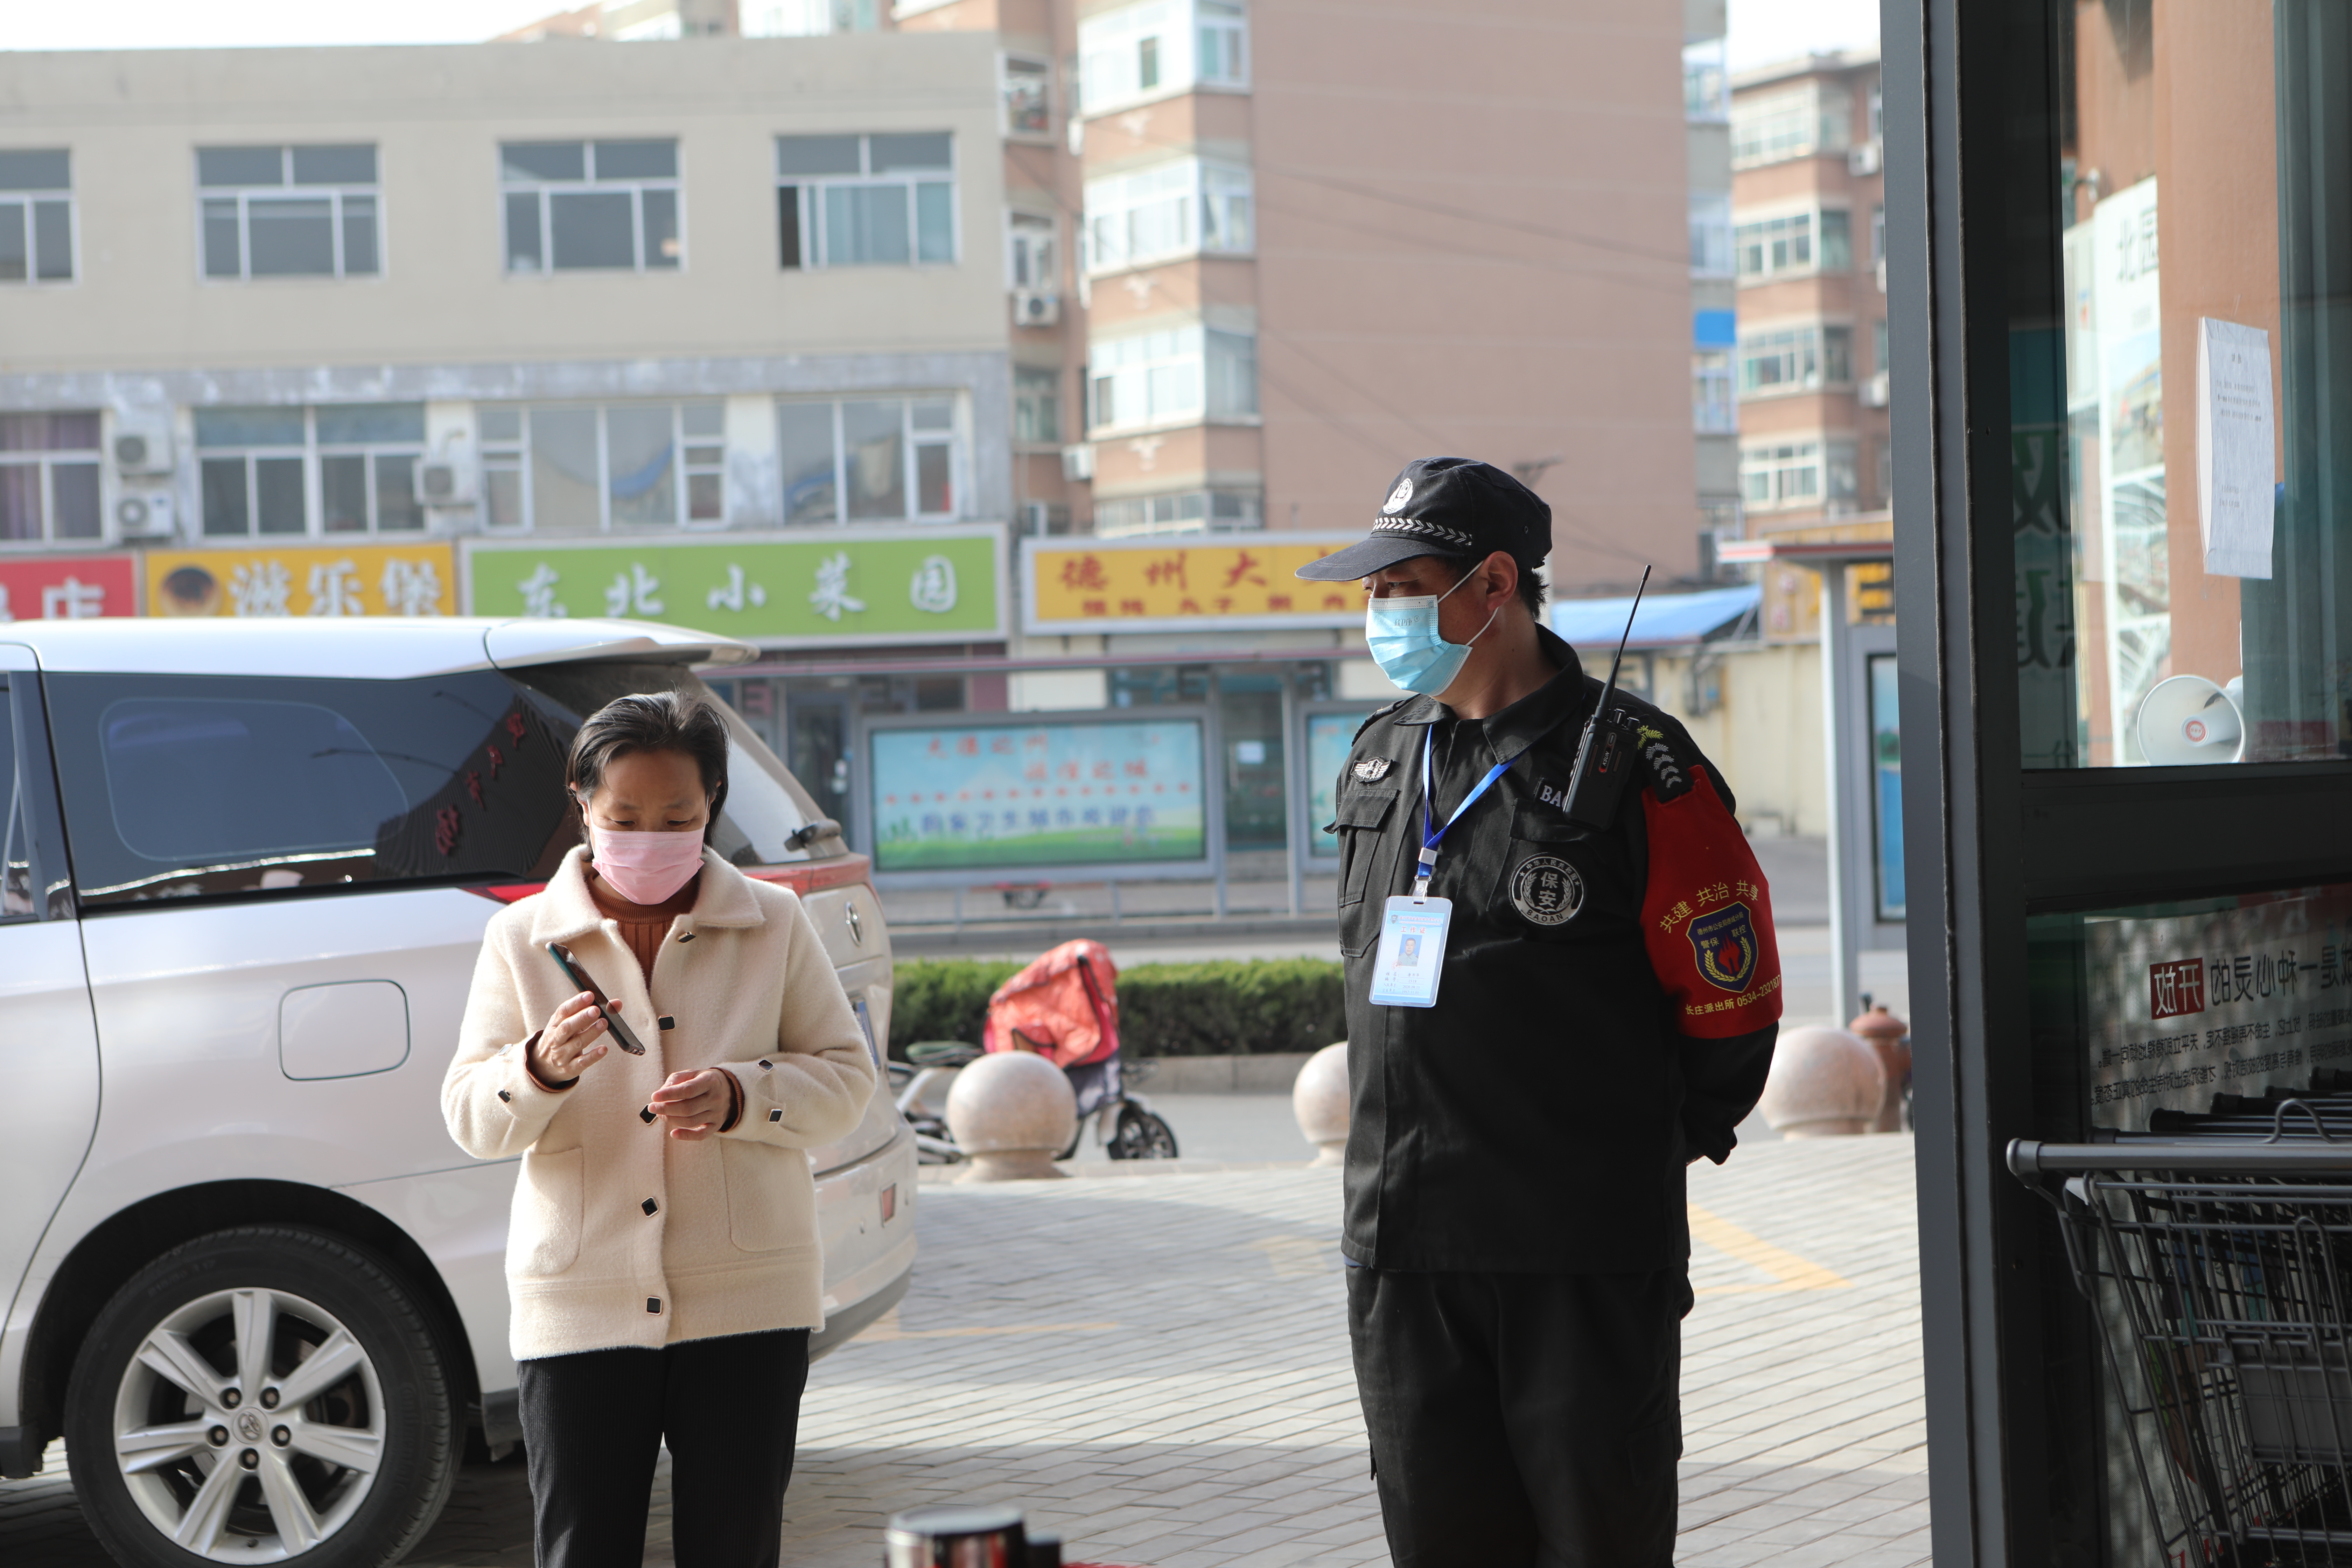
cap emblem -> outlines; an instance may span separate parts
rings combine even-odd
[[[1412,483],[1410,477],[1400,480],[1389,496],[1382,510],[1388,511],[1393,511],[1409,501],[1412,495]]]

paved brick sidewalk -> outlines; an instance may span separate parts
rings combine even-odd
[[[1385,1563],[1346,1347],[1334,1171],[1265,1168],[973,1188],[924,1186],[919,1211],[925,1248],[915,1289],[898,1315],[814,1369],[787,1512],[785,1563],[793,1568],[873,1568],[884,1515],[930,1500],[1002,1498],[1066,1531],[1076,1557],[1170,1568]],[[1696,1309],[1685,1326],[1683,1568],[1828,1563],[1883,1568],[1928,1562],[1909,1138],[1889,1137],[1759,1145],[1694,1176]],[[528,1506],[519,1463],[468,1468],[445,1521],[409,1562],[417,1568],[530,1563]],[[96,1568],[101,1561],[65,1489],[56,1449],[48,1476],[0,1485],[0,1559],[14,1568]],[[647,1563],[668,1563],[665,1484]]]

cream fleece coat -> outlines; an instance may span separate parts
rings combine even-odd
[[[822,1324],[822,1260],[808,1150],[845,1136],[859,1121],[877,1076],[839,980],[794,892],[749,879],[707,848],[695,909],[675,919],[654,963],[651,982],[587,890],[585,848],[574,848],[545,890],[500,910],[489,922],[442,1100],[454,1140],[477,1159],[521,1158],[506,1251],[512,1353],[517,1360]],[[545,948],[564,942],[647,1048],[643,1058],[613,1047],[564,1090],[542,1089],[525,1067],[526,1044],[575,990]],[[673,1070],[727,1067],[743,1087],[743,1110],[732,1131],[693,1142],[670,1138],[643,1114],[655,1090]]]

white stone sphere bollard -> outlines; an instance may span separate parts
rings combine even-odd
[[[1816,1026],[1793,1029],[1779,1037],[1767,1085],[1758,1105],[1770,1126],[1787,1139],[1868,1133],[1878,1114],[1885,1091],[1885,1074],[1877,1053],[1865,1042],[1845,1030]]]
[[[1064,1071],[1036,1053],[1017,1050],[987,1054],[959,1070],[948,1095],[945,1117],[955,1142],[971,1162],[958,1181],[979,1182],[1066,1177],[1054,1163],[1054,1157],[1071,1144],[1077,1131],[1076,1096]]]
[[[1345,1041],[1328,1046],[1312,1055],[1301,1068],[1294,1081],[1293,1099],[1295,1115],[1304,1137],[1319,1151],[1311,1163],[1319,1166],[1342,1165],[1349,1121],[1349,1089]]]

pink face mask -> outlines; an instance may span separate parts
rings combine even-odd
[[[589,829],[594,869],[625,899],[641,905],[660,904],[674,896],[702,867],[703,835],[698,832],[610,831],[591,824]]]

